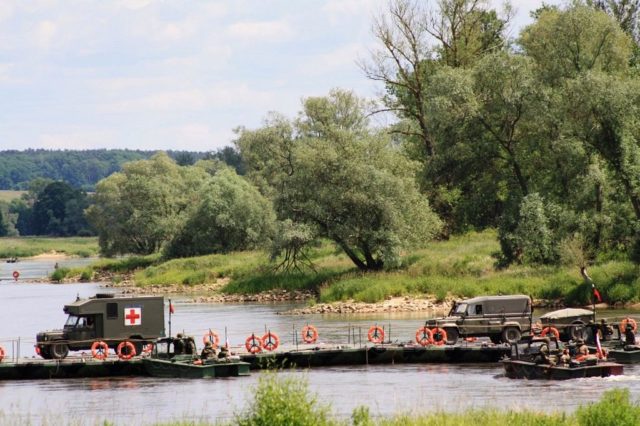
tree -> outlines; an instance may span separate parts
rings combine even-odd
[[[275,216],[271,202],[265,198],[250,184],[232,170],[226,169],[216,173],[200,191],[199,197],[200,201],[196,208],[192,210],[185,222],[164,250],[164,255],[170,258],[194,256],[212,253],[224,253],[232,251],[251,249],[265,245],[272,238]]]
[[[49,184],[42,189],[38,194],[33,206],[31,217],[32,230],[33,234],[38,235],[68,236],[81,234],[90,236],[91,232],[83,213],[88,204],[85,194],[81,191],[73,188],[65,182],[58,181]]]
[[[549,8],[541,11],[537,20],[521,32],[519,42],[527,55],[534,59],[540,69],[543,80],[550,85],[559,85],[566,79],[571,79],[591,70],[597,70],[611,74],[622,74],[627,72],[631,53],[631,40],[606,13],[593,10],[586,6],[576,5],[564,10]]]
[[[440,222],[418,190],[415,181],[416,164],[408,160],[396,149],[391,146],[387,137],[368,128],[362,101],[350,92],[335,90],[326,98],[307,98],[303,104],[303,110],[294,124],[279,116],[271,125],[254,131],[241,129],[236,143],[254,179],[268,184],[280,219],[304,225],[313,232],[314,238],[328,238],[335,242],[360,270],[376,270],[398,264],[400,250],[424,243],[438,231]]]
[[[456,167],[448,150],[454,145],[446,133],[444,141],[435,127],[440,124],[437,116],[432,113],[428,104],[434,98],[433,91],[439,91],[438,85],[447,85],[440,78],[442,72],[448,72],[450,68],[470,68],[485,55],[504,49],[507,43],[505,33],[509,14],[502,18],[493,10],[488,9],[488,2],[475,0],[440,0],[435,11],[426,10],[420,2],[404,0],[391,1],[387,13],[374,20],[373,31],[379,45],[373,52],[369,61],[361,64],[361,68],[370,79],[381,82],[387,91],[381,100],[385,108],[378,110],[395,114],[401,120],[390,129],[401,141],[409,156],[422,164],[421,186],[435,210],[445,222],[444,234],[465,227],[456,221],[466,215],[458,211],[456,204],[461,198],[461,191],[452,181],[451,169]]]
[[[98,232],[100,248],[105,255],[123,254],[127,253],[148,254],[157,252],[163,244],[171,239],[183,221],[188,209],[197,203],[199,191],[209,175],[201,167],[180,167],[164,153],[158,153],[148,160],[142,160],[124,164],[122,171],[100,181],[97,186],[93,204],[87,211],[88,219]]]

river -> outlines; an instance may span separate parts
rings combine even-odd
[[[367,405],[374,415],[390,415],[400,412],[428,412],[438,409],[453,411],[489,405],[504,409],[574,410],[576,406],[598,399],[606,389],[628,387],[634,395],[640,394],[640,366],[625,366],[625,376],[574,380],[564,382],[522,381],[505,379],[500,365],[433,365],[397,365],[321,368],[310,370],[289,370],[277,374],[305,378],[320,401],[330,403],[335,414],[347,418],[356,406]],[[0,382],[0,422],[9,419],[14,423],[93,424],[105,419],[121,424],[133,422],[142,423],[176,420],[203,420],[228,419],[246,407],[252,388],[263,373],[253,372],[250,377],[208,380],[181,380],[142,378],[115,378]],[[292,344],[292,333],[308,323],[317,326],[322,342],[346,342],[348,329],[355,330],[356,339],[375,323],[390,327],[392,340],[409,341],[424,319],[424,314],[383,314],[363,316],[331,315],[288,316],[277,313],[297,306],[290,304],[194,304],[178,298],[174,303],[176,312],[172,317],[173,334],[182,330],[194,336],[200,348],[202,335],[209,327],[224,335],[225,326],[231,345],[240,345],[251,332],[262,334],[266,328],[277,332],[285,344]],[[18,283],[0,280],[1,317],[0,328],[0,344],[10,353],[17,350],[16,339],[20,338],[21,356],[34,356],[33,345],[37,331],[61,327],[66,319],[61,307],[79,297],[87,297],[104,291],[97,283],[57,285]]]

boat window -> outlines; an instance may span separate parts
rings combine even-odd
[[[456,306],[456,309],[454,313],[459,315],[466,314],[467,306],[467,304],[465,303],[461,303]]]
[[[482,305],[480,304],[476,305],[475,306],[475,315],[482,315],[483,313],[482,309]]]
[[[78,322],[79,317],[78,317],[74,315],[69,315],[69,316],[65,324],[65,327],[75,327],[77,322]]]

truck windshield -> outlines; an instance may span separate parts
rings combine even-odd
[[[466,314],[467,306],[467,304],[465,303],[461,303],[456,306],[456,308],[454,314],[459,315],[461,315]]]
[[[65,324],[65,328],[74,328],[79,318],[78,316],[73,315],[69,315],[69,316]]]

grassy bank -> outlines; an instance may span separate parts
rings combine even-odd
[[[20,198],[22,194],[26,194],[26,191],[4,190],[0,190],[0,201],[9,202],[14,199]]]
[[[97,237],[74,237],[62,238],[40,237],[22,237],[16,238],[10,237],[0,238],[0,258],[13,257],[29,257],[51,252],[63,253],[69,255],[84,257],[94,256],[98,255],[99,250]]]
[[[318,291],[320,302],[331,302],[351,299],[364,302],[377,302],[391,296],[411,296],[432,295],[441,300],[450,297],[470,297],[487,294],[527,294],[539,299],[560,300],[572,305],[583,305],[591,302],[591,289],[582,279],[577,266],[555,267],[530,267],[514,265],[507,269],[495,269],[495,255],[499,250],[496,234],[492,231],[453,237],[447,241],[432,243],[426,248],[405,254],[403,267],[397,270],[364,274],[358,271],[349,260],[328,243],[313,249],[310,254],[315,270],[292,273],[275,273],[266,253],[254,251],[180,259],[162,262],[159,257],[145,258],[138,264],[132,260],[110,261],[106,265],[124,270],[138,266],[145,266],[135,272],[135,281],[138,286],[180,284],[184,285],[211,284],[222,278],[228,278],[222,292],[248,294],[275,289],[299,290],[308,289]],[[640,268],[628,261],[610,260],[591,266],[589,272],[606,302],[640,303]]]
[[[91,280],[103,273],[110,274],[115,282],[133,274],[135,284],[142,287],[153,285],[181,285],[188,286],[224,283],[216,292],[250,294],[277,289],[296,290],[312,290],[318,293],[318,301],[325,302],[352,300],[370,303],[380,301],[392,296],[432,296],[441,301],[449,297],[461,298],[489,294],[527,294],[539,299],[559,300],[571,305],[585,305],[591,302],[591,289],[582,279],[577,266],[555,267],[530,267],[515,265],[505,269],[495,269],[495,255],[499,250],[496,234],[493,230],[454,237],[447,241],[430,243],[428,247],[405,254],[403,267],[396,270],[372,273],[360,273],[346,256],[335,250],[332,244],[326,243],[311,250],[310,255],[314,268],[292,273],[276,272],[265,251],[250,251],[163,261],[159,255],[129,257],[118,259],[103,259],[88,268],[59,271],[56,280],[73,277]],[[588,268],[605,302],[640,303],[640,268],[629,261],[606,260]],[[82,256],[98,255],[97,238],[1,238],[0,243],[0,257],[25,257],[53,251]]]
[[[640,405],[631,399],[628,389],[618,389],[605,392],[599,402],[580,406],[574,413],[545,412],[500,410],[491,407],[470,410],[459,413],[433,412],[422,415],[399,415],[389,418],[378,418],[371,415],[368,407],[359,407],[354,410],[349,420],[338,419],[333,413],[330,405],[320,401],[317,395],[312,394],[304,380],[285,378],[272,374],[260,378],[260,382],[255,389],[245,411],[238,413],[233,421],[218,424],[250,426],[268,425],[275,426],[336,426],[340,425],[367,426],[453,426],[464,425],[485,426],[521,425],[526,426],[634,426],[640,424]],[[166,425],[198,425],[217,424],[204,422],[186,422],[166,423]]]

